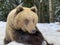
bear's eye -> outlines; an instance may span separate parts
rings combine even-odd
[[[29,21],[30,20],[26,19],[24,21],[27,26],[29,22]]]

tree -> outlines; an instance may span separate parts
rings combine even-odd
[[[49,0],[49,18],[50,22],[54,22],[54,14],[53,5],[53,1],[51,0]]]

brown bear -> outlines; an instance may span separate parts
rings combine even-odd
[[[37,11],[36,7],[29,8],[20,6],[19,4],[17,7],[10,12],[7,18],[6,30],[6,34],[4,40],[4,45],[5,45],[11,42],[11,41],[15,41],[19,43],[22,43],[26,45],[42,45],[42,42],[46,40],[44,39],[42,33],[41,35],[41,31],[40,33],[39,31],[36,27],[36,25],[38,21]],[[50,45],[47,43],[46,41],[47,45]]]

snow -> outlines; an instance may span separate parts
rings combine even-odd
[[[57,32],[57,30],[60,30],[60,25],[57,23],[38,23],[37,26],[40,32],[42,32],[43,35],[46,40],[50,43],[54,43],[54,45],[60,45],[60,32]]]
[[[57,30],[60,30],[60,25],[57,23],[39,23],[38,22],[37,27],[44,37],[49,43],[54,43],[54,45],[60,45],[60,32],[57,32]],[[4,22],[0,21],[0,45],[3,45],[3,41],[5,36],[5,34],[6,22]],[[14,42],[12,42],[7,45],[25,45],[20,43],[19,43],[12,41]]]

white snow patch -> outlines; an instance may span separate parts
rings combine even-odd
[[[8,44],[6,45],[23,45],[25,44],[14,42],[14,41]]]

